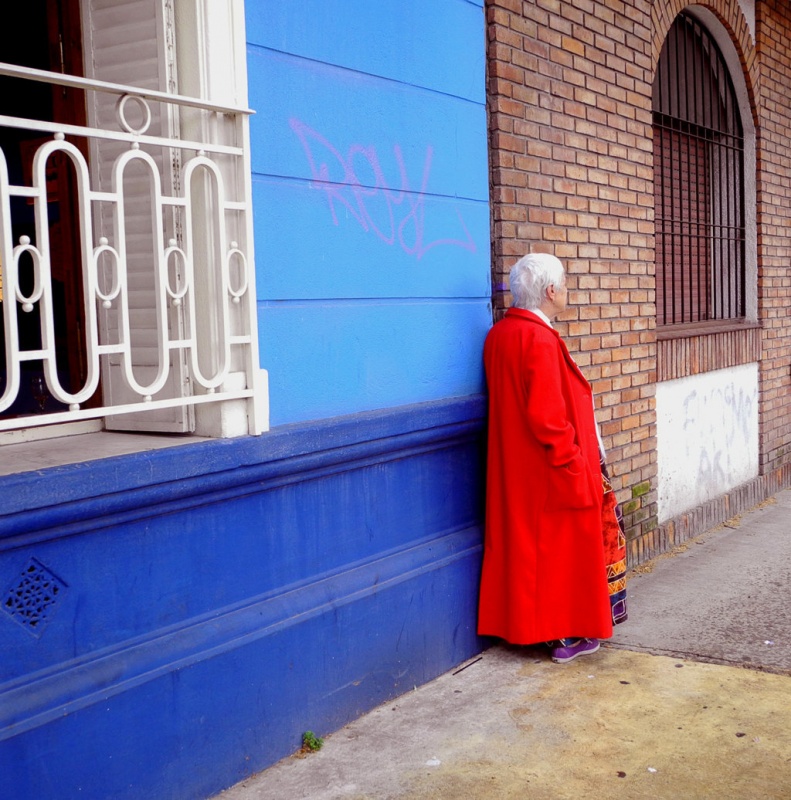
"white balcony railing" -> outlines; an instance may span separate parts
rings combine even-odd
[[[0,151],[0,294],[5,342],[0,365],[0,430],[166,409],[190,411],[198,404],[245,399],[251,420],[257,361],[247,128],[247,110],[164,93],[0,64],[0,76],[57,86],[83,97],[90,124],[80,125],[0,115],[1,141],[23,141],[29,144],[19,152]],[[64,235],[57,226],[69,225],[71,248],[64,251]],[[77,305],[63,305],[64,281]],[[38,408],[25,399],[38,396]]]

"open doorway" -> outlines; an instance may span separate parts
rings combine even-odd
[[[85,345],[85,316],[82,286],[76,176],[69,156],[56,152],[48,159],[46,175],[49,240],[52,276],[52,300],[57,370],[61,385],[69,392],[75,392],[84,385],[87,372]],[[79,0],[27,0],[16,8],[17,22],[0,30],[0,61],[20,66],[73,75],[83,75],[80,11]],[[81,90],[18,78],[0,77],[0,114],[17,118],[84,126],[86,121],[85,95]],[[33,157],[39,146],[49,139],[40,132],[13,127],[0,127],[0,145],[7,161],[11,185],[31,185]],[[14,404],[4,412],[3,417],[53,412],[65,408],[47,392],[41,360],[22,361],[20,388]],[[12,243],[18,244],[21,236],[28,236],[33,244],[37,244],[33,198],[13,197],[11,201]],[[17,314],[20,351],[36,350],[42,347],[40,303],[35,303],[28,313],[17,303]],[[28,294],[33,287],[34,271],[31,256],[23,255],[18,266],[21,292]],[[6,362],[5,324],[0,326],[0,392],[5,388],[9,366]],[[17,302],[5,286],[0,292],[0,313],[4,314],[8,303]],[[70,141],[88,157],[86,141],[78,137],[69,137]],[[101,400],[98,392],[85,406],[97,405]]]

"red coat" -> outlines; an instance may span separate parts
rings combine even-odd
[[[590,387],[557,333],[532,312],[513,308],[490,331],[485,342],[484,356],[489,396],[487,495],[485,542],[479,612],[479,634],[499,637],[516,644],[527,644],[569,637],[605,638],[613,635],[601,522],[602,488],[599,449]]]

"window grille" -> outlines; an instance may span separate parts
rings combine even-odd
[[[0,359],[0,431],[232,400],[253,402],[257,358],[250,216],[245,158],[247,109],[214,104],[196,99],[1,63],[0,76],[105,94],[114,113],[105,125],[85,126],[0,114],[0,129],[36,133],[27,182],[11,179],[5,151],[0,147],[0,275],[3,346]],[[83,321],[80,344],[86,374],[76,387],[62,379],[62,366],[56,346],[55,286],[57,249],[51,237],[52,178],[58,163],[66,163],[74,176],[78,257],[71,267],[81,279]],[[149,338],[142,345],[133,338],[141,329],[130,323],[135,297],[141,294],[128,258],[133,236],[128,231],[126,205],[142,196],[149,221],[147,270],[153,299],[145,309],[153,319],[144,332]],[[159,105],[197,120],[189,137],[173,138],[150,132],[151,109]],[[91,403],[101,382],[114,368],[122,391],[118,402]],[[110,178],[108,186],[98,186],[83,150],[95,149]],[[33,236],[11,237],[18,207],[28,211],[35,224]],[[190,384],[179,381],[178,393],[165,392],[177,358],[185,362]],[[181,184],[174,189],[163,185],[160,164],[176,163]],[[41,408],[16,410],[15,405],[31,390]],[[134,168],[143,173],[145,193],[138,192],[126,177]],[[145,345],[154,355],[152,365],[139,369],[135,358]],[[39,365],[32,391],[24,382],[26,366]],[[208,344],[200,339],[201,325],[211,327]],[[105,217],[109,221],[107,236],[97,230]],[[112,159],[100,157],[110,146],[117,147]],[[209,286],[202,299],[198,292],[201,280]],[[231,121],[227,132],[216,120]]]
[[[707,30],[691,16],[682,12],[674,23],[662,48],[653,92],[654,174],[656,249],[657,324],[661,326],[745,318],[744,136],[734,88],[721,52]]]

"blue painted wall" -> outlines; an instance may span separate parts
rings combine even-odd
[[[481,343],[491,323],[487,138],[485,102],[485,29],[482,3],[457,0],[405,3],[398,0],[282,3],[246,2],[250,104],[256,112],[251,125],[261,360],[269,377],[272,425],[481,392]]]
[[[205,798],[297,750],[305,729],[324,736],[377,705],[458,665],[486,645],[476,635],[477,592],[482,545],[484,408],[481,344],[491,323],[483,7],[467,0],[304,0],[278,3],[246,0],[248,44],[256,257],[262,366],[269,371],[273,430],[261,437],[214,441],[0,478],[0,800]]]
[[[483,398],[475,397],[337,418],[320,424],[288,426],[262,437],[183,446],[0,479],[5,499],[0,531],[0,797],[16,800],[201,798],[209,796],[297,750],[305,729],[323,736],[380,703],[438,675],[481,650],[475,627],[481,548]],[[50,585],[20,592],[32,570]]]

